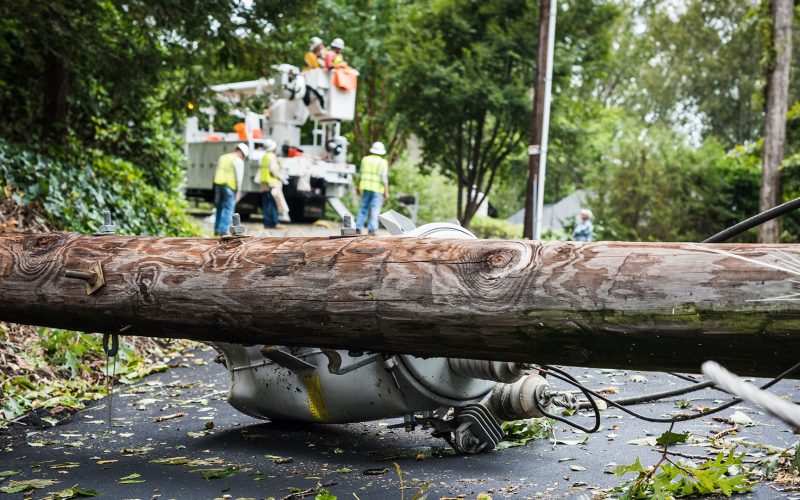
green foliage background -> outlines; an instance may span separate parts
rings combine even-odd
[[[122,231],[133,234],[194,234],[180,191],[183,172],[181,129],[186,117],[215,102],[209,84],[272,76],[274,63],[290,62],[300,65],[310,36],[346,39],[346,59],[361,72],[356,119],[343,127],[351,145],[351,160],[356,164],[370,143],[380,139],[390,145],[393,190],[420,196],[420,221],[462,219],[482,235],[512,237],[517,231],[498,222],[476,219],[460,202],[473,185],[487,196],[501,219],[523,207],[533,79],[537,47],[538,3],[518,0],[427,0],[423,2],[376,0],[273,1],[97,0],[82,2],[21,0],[0,4],[0,170],[3,195],[30,206],[57,227],[79,231],[95,228],[103,209],[110,209]],[[706,2],[564,0],[558,3],[551,126],[545,202],[554,202],[579,189],[589,190],[599,239],[697,241],[753,213],[757,210],[765,72],[773,61],[766,45],[771,28],[768,2],[758,0]],[[785,199],[800,195],[800,115],[798,71],[793,71],[783,187]],[[783,240],[795,241],[800,233],[800,220],[790,217],[783,221]],[[795,43],[800,47],[800,30],[795,29]]]

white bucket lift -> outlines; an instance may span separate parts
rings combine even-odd
[[[213,109],[202,110],[208,115],[209,129],[200,130],[198,117],[188,118],[186,126],[186,152],[189,160],[186,183],[187,196],[213,200],[212,184],[217,160],[220,155],[232,151],[239,142],[246,142],[250,147],[251,154],[247,160],[242,199],[236,209],[245,216],[255,212],[260,205],[260,187],[252,181],[264,152],[262,146],[266,139],[275,140],[285,182],[284,192],[288,201],[292,220],[316,220],[324,215],[324,205],[327,200],[340,216],[351,215],[339,198],[345,195],[352,184],[356,166],[346,162],[348,141],[341,135],[341,122],[352,120],[355,112],[356,90],[345,91],[332,84],[333,72],[316,68],[302,73],[296,66],[283,64],[275,67],[279,74],[274,78],[216,85],[211,88],[231,105],[244,122],[243,137],[241,132],[215,132],[212,124],[217,111]],[[268,112],[260,113],[244,108],[245,98],[253,96],[274,96]],[[311,144],[301,144],[301,128],[311,118],[314,122]]]

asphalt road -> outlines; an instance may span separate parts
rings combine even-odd
[[[627,444],[632,440],[656,436],[667,430],[667,425],[645,423],[611,409],[602,413],[602,430],[587,437],[560,423],[553,432],[556,440],[575,444],[553,444],[551,440],[530,441],[527,445],[471,456],[453,456],[444,441],[430,437],[426,432],[389,429],[387,421],[345,425],[293,425],[262,422],[239,413],[226,403],[227,371],[213,361],[213,351],[190,353],[177,368],[149,377],[132,387],[120,387],[112,398],[112,426],[107,426],[105,401],[72,416],[69,422],[42,430],[18,427],[0,436],[0,471],[20,471],[16,476],[0,479],[0,487],[12,480],[43,478],[57,480],[59,484],[34,492],[37,499],[46,493],[77,485],[81,489],[95,489],[101,498],[245,498],[286,497],[293,491],[315,489],[321,484],[339,498],[410,498],[426,484],[428,498],[457,497],[475,498],[480,492],[489,492],[493,498],[577,498],[619,484],[621,479],[607,473],[612,464],[631,464],[638,456],[645,465],[656,463],[660,453],[650,446]],[[688,383],[667,374],[574,368],[569,371],[593,388],[616,387],[621,398],[682,386]],[[744,404],[721,414],[726,416],[738,410],[748,415],[756,423],[727,438],[787,448],[799,439],[785,425]],[[677,408],[677,399],[688,399],[693,407],[712,406],[726,395],[708,389],[700,393],[635,408],[656,416],[690,410]],[[688,432],[703,438],[731,426],[708,418],[676,425],[674,432]],[[794,493],[779,493],[774,485],[761,483],[748,497],[763,499],[790,497]],[[776,386],[775,393],[797,400],[799,382],[786,380]],[[688,455],[707,455],[708,445],[679,444],[672,449]],[[232,476],[206,479],[199,470],[237,468]],[[759,460],[766,451],[758,446],[740,444],[739,450],[748,452],[747,460]],[[394,463],[403,475],[403,490]],[[134,474],[140,475],[124,483],[120,481]]]

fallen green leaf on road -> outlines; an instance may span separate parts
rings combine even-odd
[[[315,497],[315,500],[337,500],[337,496],[334,495],[330,493],[327,489],[323,488],[319,490]]]
[[[228,477],[235,474],[238,470],[238,467],[229,467],[225,468],[199,469],[190,471],[190,473],[198,473],[207,480]]]
[[[348,474],[352,472],[352,469],[345,467],[344,468],[338,469],[336,471],[337,473],[344,474]]]
[[[647,437],[645,438],[636,439],[625,442],[627,444],[642,446],[655,446],[657,443],[657,438],[653,437]]]
[[[98,495],[97,490],[80,490],[76,486],[55,492],[50,492],[44,500],[69,500],[77,498],[94,497]]]
[[[19,471],[9,470],[7,471],[0,471],[0,478],[3,478],[19,474]]]
[[[180,465],[187,464],[190,460],[184,456],[179,456],[181,457],[161,458],[155,459],[149,462],[157,464]]]
[[[586,435],[586,436],[580,439],[576,440],[556,439],[554,444],[559,444],[572,446],[579,445],[583,444],[587,442],[589,438],[589,435]]]
[[[5,493],[15,493],[48,487],[58,483],[59,481],[47,479],[29,479],[31,480],[16,481],[12,480],[6,485],[0,488],[0,492]]]
[[[131,484],[142,483],[146,481],[142,479],[138,479],[142,476],[139,474],[136,473],[120,478],[118,482],[120,484]]]
[[[494,447],[499,450],[512,447],[522,446],[531,440],[542,439],[549,437],[552,431],[552,423],[549,419],[543,418],[533,418],[520,420],[503,422],[501,426],[504,434],[503,440]]]
[[[670,446],[674,444],[685,442],[688,439],[689,435],[688,433],[675,433],[667,431],[656,439],[656,444],[663,446],[665,445]]]
[[[293,457],[284,457],[276,455],[274,455],[268,454],[264,457],[272,461],[277,464],[281,464],[292,463],[293,461]]]

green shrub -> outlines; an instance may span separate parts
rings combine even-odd
[[[94,149],[71,148],[82,152],[68,156],[61,153],[44,155],[19,148],[0,139],[0,186],[10,186],[10,189],[3,189],[0,197],[8,193],[17,204],[39,206],[51,223],[59,229],[84,233],[93,232],[102,222],[102,212],[109,209],[120,234],[179,236],[199,234],[199,230],[185,211],[187,205],[175,182],[165,183],[165,189],[159,189],[148,183],[140,169],[130,162],[121,160]]]
[[[506,220],[480,216],[475,216],[471,222],[469,228],[478,238],[487,239],[522,239],[523,233],[523,226],[511,223]]]

